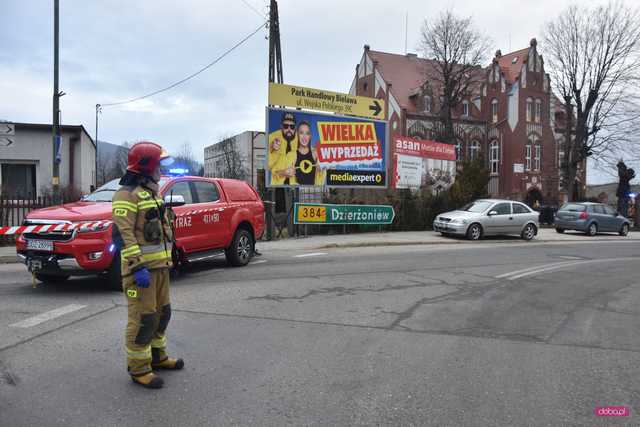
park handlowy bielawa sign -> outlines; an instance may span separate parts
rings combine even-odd
[[[311,110],[324,111],[344,115],[349,115],[379,120],[384,120],[386,116],[386,106],[385,101],[380,99],[335,92],[298,86],[274,83],[269,84],[268,105],[290,107]]]
[[[388,146],[387,123],[382,121],[328,114],[284,109],[268,108],[266,128],[268,135],[266,181],[269,187],[313,186],[365,188],[386,188],[387,184]]]
[[[331,204],[305,203],[295,203],[294,208],[294,224],[347,224],[380,225],[391,224],[395,216],[393,207],[389,205],[363,205]]]

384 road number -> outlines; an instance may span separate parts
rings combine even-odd
[[[298,221],[311,222],[326,222],[326,207],[322,206],[303,206],[298,209]]]

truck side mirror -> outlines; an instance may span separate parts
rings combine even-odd
[[[172,207],[182,206],[185,205],[185,201],[183,196],[181,195],[166,195],[164,199],[165,206]]]

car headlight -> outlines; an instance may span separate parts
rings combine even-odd
[[[464,219],[459,219],[460,218],[456,219],[452,219],[450,222],[450,223],[455,224],[467,224],[468,222],[468,221]]]

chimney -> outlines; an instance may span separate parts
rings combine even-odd
[[[364,45],[364,50],[367,51],[371,50],[370,49],[370,46],[367,44]]]

